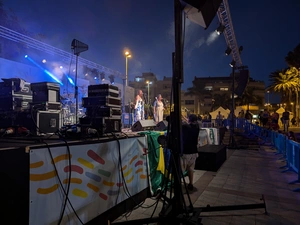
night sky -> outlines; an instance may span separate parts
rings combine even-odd
[[[160,80],[165,76],[171,76],[171,54],[174,50],[173,5],[173,0],[53,0],[49,1],[33,0],[3,0],[4,8],[13,10],[25,28],[32,33],[41,33],[45,35],[44,42],[67,51],[71,51],[71,41],[75,38],[89,45],[89,51],[83,52],[80,56],[112,69],[125,73],[125,58],[123,54],[125,49],[129,49],[133,56],[129,62],[129,80],[133,80],[134,76],[139,75],[143,72],[154,72]],[[287,53],[300,43],[300,0],[254,0],[250,1],[242,0],[228,0],[234,29],[238,45],[243,45],[244,49],[241,56],[244,65],[248,66],[250,70],[250,76],[255,79],[265,81],[268,85],[268,75],[273,71],[287,66],[284,60]],[[219,24],[217,15],[207,30],[186,20],[185,50],[184,57],[185,62],[184,75],[185,81],[182,87],[184,89],[191,86],[194,76],[202,77],[211,76],[229,76],[231,69],[228,65],[231,61],[231,57],[225,56],[224,52],[227,46],[223,34],[209,43],[208,38]]]

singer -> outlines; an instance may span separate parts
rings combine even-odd
[[[140,120],[144,120],[144,105],[143,94],[142,90],[139,90],[137,95],[135,99],[135,108],[134,106],[135,112],[135,122],[139,121]]]
[[[162,121],[163,121],[164,103],[163,105],[162,99],[163,99],[160,93],[156,98],[156,102],[155,100],[153,107],[154,109],[153,113],[154,113],[155,122],[158,123]]]

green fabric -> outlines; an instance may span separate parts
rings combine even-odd
[[[161,155],[161,151],[162,151],[161,147],[157,141],[157,139],[162,133],[160,132],[149,131],[145,132],[140,132],[140,134],[142,134],[147,135],[148,145],[148,155],[150,172],[151,190],[154,195],[158,191],[156,190],[162,189],[163,174],[164,172],[158,169],[159,164],[164,163],[164,159],[160,157]]]

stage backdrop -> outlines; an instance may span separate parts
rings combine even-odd
[[[65,190],[67,190],[68,179],[70,170],[71,169],[71,174],[69,196],[70,203],[67,203],[62,224],[80,224],[71,207],[71,204],[84,224],[107,210],[126,199],[130,196],[138,193],[148,187],[147,157],[144,153],[147,148],[147,142],[146,137],[137,137],[119,140],[119,144],[116,140],[108,142],[83,145],[70,145],[71,168],[69,166],[69,158],[67,146],[56,147],[35,149],[30,149],[30,219],[29,224],[36,225],[57,224],[63,208],[64,202],[64,194],[61,186],[59,180],[60,179]],[[53,156],[54,160],[54,165],[50,156],[50,152]],[[119,165],[119,156],[122,163],[122,165]],[[119,155],[119,149],[121,145],[121,155]],[[57,170],[56,174],[55,166]]]

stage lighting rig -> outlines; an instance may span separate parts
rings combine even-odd
[[[225,49],[225,53],[226,55],[230,55],[230,54],[232,50],[229,46],[228,46],[226,50]]]
[[[110,75],[109,78],[111,84],[114,84],[114,75]]]
[[[232,62],[228,65],[230,65],[230,67],[234,68],[236,64],[236,63],[233,59]]]
[[[217,34],[220,35],[224,32],[225,28],[226,27],[222,24],[220,24],[218,28],[216,30]]]

